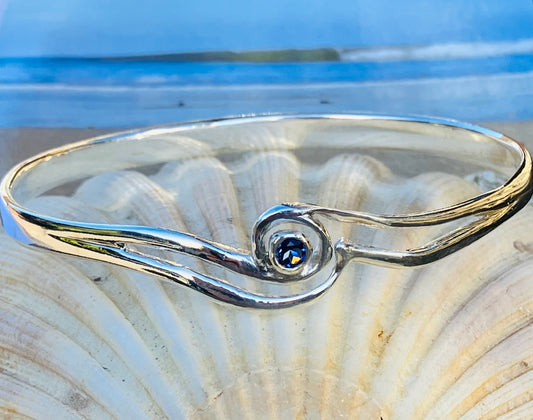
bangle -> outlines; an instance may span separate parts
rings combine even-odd
[[[83,141],[52,150],[25,161],[6,174],[0,185],[0,212],[5,232],[23,243],[58,252],[114,264],[172,281],[229,304],[258,308],[282,308],[313,300],[331,287],[345,267],[352,261],[389,266],[416,266],[431,263],[459,250],[487,234],[526,205],[532,194],[532,157],[521,144],[499,133],[469,124],[432,118],[353,115],[281,115],[245,117],[195,122],[135,131]],[[52,193],[60,188],[109,171],[135,169],[149,173],[169,162],[224,155],[228,160],[234,154],[257,153],[272,150],[306,151],[308,156],[319,155],[324,148],[337,153],[361,153],[378,156],[399,156],[395,160],[401,170],[409,173],[409,162],[421,162],[432,169],[433,162],[449,167],[449,171],[464,176],[458,168],[468,165],[491,174],[497,179],[477,195],[441,208],[412,213],[385,215],[322,206],[318,203],[280,203],[265,211],[251,228],[251,244],[247,250],[199,237],[192,232],[183,232],[150,226],[77,222],[39,213],[27,205],[33,198]],[[412,229],[442,225],[449,227],[427,242],[400,250],[360,243],[357,239],[331,236],[345,225],[376,229],[396,229],[405,234]],[[301,284],[296,292],[281,294],[256,293],[243,286],[208,274],[161,256],[161,250],[189,256],[253,280],[288,285]],[[246,141],[246,136],[262,130],[283,135],[267,144]],[[402,160],[402,153],[410,158]]]

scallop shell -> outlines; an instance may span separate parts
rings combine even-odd
[[[216,419],[239,418],[262,419],[520,419],[533,417],[533,290],[531,276],[533,268],[533,209],[530,205],[484,238],[452,256],[424,267],[397,269],[351,263],[328,293],[315,302],[278,311],[252,310],[220,304],[193,291],[126,269],[22,246],[1,231],[0,274],[0,412],[3,418],[70,419]],[[266,130],[242,133],[242,137],[222,136],[229,145],[245,141],[256,149],[224,160],[200,143],[201,135],[195,141],[201,156],[170,162],[151,175],[120,169],[88,179],[70,196],[46,196],[35,199],[31,207],[65,218],[101,222],[151,225],[190,232],[230,245],[247,248],[252,224],[263,211],[282,202],[310,202],[333,207],[387,214],[438,208],[477,194],[480,185],[462,177],[430,172],[400,179],[385,163],[364,154],[346,153],[333,156],[320,163],[309,163],[298,154],[300,132]],[[343,226],[334,235],[354,237],[400,249],[431,237],[433,230],[424,228],[406,235]],[[251,281],[181,256],[165,254],[197,270],[249,287]],[[263,291],[277,292],[281,285],[263,284]]]

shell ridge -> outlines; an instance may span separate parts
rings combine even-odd
[[[240,208],[247,226],[252,227],[259,216],[267,209],[279,203],[290,200],[297,195],[297,185],[290,179],[298,179],[299,164],[292,152],[278,151],[267,151],[252,155],[248,155],[231,166],[232,181],[241,204]],[[254,371],[262,363],[266,362],[275,365],[282,365],[283,356],[279,351],[281,339],[279,335],[284,335],[289,338],[285,331],[287,327],[286,323],[277,321],[285,318],[265,316],[266,317],[250,317],[250,321],[244,324],[245,330],[252,341],[263,343],[254,351],[249,352],[255,357],[248,362]],[[263,413],[264,417],[274,420],[281,416],[276,400],[278,384],[274,383],[269,376],[265,375],[261,384],[264,390],[264,399],[269,402],[270,409]],[[276,295],[276,288],[267,282],[261,285],[253,286],[262,286],[261,290],[270,295]],[[251,228],[247,236],[251,238]],[[246,201],[245,197],[254,197]],[[277,326],[270,325],[273,321]],[[290,289],[291,285],[285,285]],[[249,316],[246,312],[243,316]]]
[[[385,301],[394,303],[376,318],[381,320],[379,325],[373,330],[379,333],[377,337],[369,337],[368,340],[376,342],[376,349],[389,342],[395,328],[394,326],[403,310],[403,303],[405,299],[423,268],[411,268],[402,270],[394,269],[386,269],[368,266],[360,268],[367,273],[371,272],[376,274],[368,276],[376,281],[376,275],[388,282],[383,284],[383,289]],[[414,206],[416,210],[438,207],[440,206],[440,193],[445,186],[447,190],[456,191],[453,196],[457,198],[458,191],[462,197],[465,193],[464,188],[465,180],[455,177],[441,179],[440,175],[428,173],[422,179],[418,177],[412,178],[405,181],[407,195],[403,194],[402,206],[406,205],[410,208]],[[399,249],[409,248],[409,243],[419,243],[432,237],[436,234],[435,229],[422,231],[418,230],[398,232],[391,238],[386,230],[375,232],[374,236],[377,242],[383,241],[379,237],[388,238],[388,247]],[[378,357],[374,360],[377,366],[381,364],[382,350],[385,351],[387,345],[374,354]],[[391,184],[382,184],[381,188],[392,188],[398,191],[398,186]],[[387,213],[390,213],[390,208],[397,209],[397,205],[393,202],[388,204]],[[383,295],[380,299],[376,296],[375,301],[384,301]],[[442,231],[443,227],[437,227],[438,232]],[[453,188],[448,187],[450,183]]]
[[[178,191],[182,191],[184,185],[192,179],[199,183],[199,178],[193,174],[206,166],[212,169],[213,164],[218,175],[222,170],[227,185],[229,177],[227,168],[217,159],[210,158],[208,159],[199,159],[190,164],[168,163],[152,178],[173,196],[178,210],[183,216],[183,223],[186,230],[207,238],[212,238],[220,241],[220,235],[229,235],[232,239],[227,243],[235,243],[235,238],[231,233],[232,229],[221,231],[207,219],[206,215],[196,211],[197,201],[181,202]],[[227,315],[224,306],[208,302],[208,310],[203,312],[205,316],[201,316],[202,321],[202,329],[206,333],[204,342],[213,343],[213,347],[219,347],[221,343],[226,343],[223,358],[219,356],[219,362],[224,361],[223,363],[217,363],[212,373],[218,372],[220,379],[231,377],[229,365],[233,359],[235,361],[240,357],[231,351],[234,331],[226,327],[220,330],[214,327],[221,325],[227,325]],[[205,271],[212,275],[224,278],[228,275],[220,268],[205,265]],[[220,391],[214,389],[208,393],[206,405],[211,398],[216,398]],[[230,407],[219,407],[224,412],[228,411]],[[213,188],[213,183],[207,183],[208,188]],[[205,297],[199,296],[200,300],[205,302]],[[225,219],[227,223],[231,217]],[[184,188],[193,188],[188,185]],[[240,238],[236,242],[244,240]]]
[[[402,321],[413,313],[409,309],[408,302],[414,288],[424,278],[424,274],[427,267],[420,267],[404,270],[394,270],[391,274],[384,270],[376,270],[389,278],[389,285],[390,294],[388,300],[394,302],[393,306],[387,309],[386,314],[380,317],[382,324],[379,330],[380,339],[384,337],[382,350],[375,362],[379,366],[385,371],[391,369],[390,363],[398,364],[398,355],[395,345],[394,335]],[[475,194],[479,191],[470,182],[455,176],[443,176],[437,173],[427,173],[407,180],[407,185],[414,185],[407,188],[412,191],[409,199],[404,200],[404,204],[414,205],[418,209],[436,208],[446,204],[440,196],[454,197],[459,201],[470,194]],[[410,241],[421,243],[441,234],[448,228],[438,226],[428,231],[417,231],[410,234]],[[383,399],[388,400],[387,394],[394,382],[385,376],[377,373],[372,387],[379,389]],[[401,237],[390,245],[396,244],[400,248],[404,247]],[[388,357],[387,352],[395,353],[395,357]]]
[[[532,325],[533,321],[533,293],[529,291],[529,274],[533,266],[532,262],[528,261],[515,267],[509,272],[503,274],[490,283],[466,305],[473,306],[471,314],[467,313],[467,320],[472,317],[470,328],[481,327],[488,333],[480,337],[472,337],[463,348],[463,352],[470,355],[468,366],[463,362],[460,354],[453,359],[449,358],[451,367],[457,366],[462,372],[460,378],[446,388],[442,387],[443,395],[449,394],[457,387],[460,391],[463,380],[461,378],[471,374],[474,369],[486,360],[501,347],[512,347],[509,343],[516,340],[518,335],[525,335],[529,331],[529,340],[523,340],[524,344],[531,340],[533,333]],[[505,361],[506,365],[505,369],[511,370],[511,375],[518,376],[531,369],[529,365],[533,364],[533,353],[527,344],[520,353],[519,346],[512,346],[513,351]],[[480,326],[476,314],[480,313],[480,309],[487,309],[494,308],[491,314],[493,319],[488,319]],[[506,301],[518,306],[514,312],[510,313],[504,310]],[[518,358],[514,363],[520,370],[512,369],[513,363],[508,359],[511,357]],[[471,380],[467,387],[472,387],[476,384]],[[491,340],[486,337],[499,337],[499,340]],[[448,328],[452,328],[452,322],[460,322],[454,319],[450,323]],[[482,308],[474,307],[481,301]],[[524,312],[528,313],[530,317],[523,317]],[[488,369],[480,369],[484,375]],[[477,398],[481,398],[480,392],[476,392]],[[469,337],[464,332],[460,337]],[[446,409],[451,409],[449,401]],[[462,314],[468,309],[465,305]],[[456,406],[455,411],[459,412],[460,408]],[[511,289],[518,289],[512,294]],[[459,325],[465,325],[462,321]]]
[[[106,409],[111,411],[116,418],[126,415],[134,416],[142,407],[137,405],[139,401],[132,398],[116,380],[104,370],[88,353],[69,338],[59,331],[54,331],[46,328],[46,322],[37,318],[30,313],[13,306],[9,303],[3,302],[3,319],[1,333],[2,342],[10,346],[11,351],[23,357],[22,351],[32,348],[34,352],[33,362],[37,362],[44,367],[60,359],[56,356],[62,355],[60,365],[54,365],[52,369],[72,384],[77,384],[72,388],[83,388],[87,394],[92,396],[93,400],[104,402]],[[17,330],[17,321],[25,320],[25,328],[31,328],[32,333],[23,333]],[[72,364],[75,358],[84,360],[89,365],[85,365],[83,370],[74,369],[80,365]],[[63,368],[70,364],[70,369]],[[69,372],[77,372],[75,376]],[[43,334],[39,331],[47,331]]]
[[[343,374],[353,376],[363,392],[370,392],[373,386],[372,382],[364,379],[368,374],[369,370],[378,369],[381,363],[381,357],[387,346],[391,336],[391,329],[388,324],[395,321],[389,314],[397,312],[399,303],[394,298],[396,293],[400,292],[411,277],[414,269],[406,269],[402,270],[357,264],[357,270],[361,279],[359,290],[364,299],[358,306],[364,317],[349,324],[348,328],[357,326],[360,336],[356,340],[367,344],[360,350],[364,353],[357,358],[352,357],[342,364],[345,369]],[[431,189],[428,185],[415,178],[404,180],[404,188],[399,188],[398,181],[388,178],[377,184],[377,188],[369,189],[370,193],[362,204],[371,207],[366,202],[376,203],[371,210],[376,213],[391,214],[401,211],[406,207],[418,209],[423,204],[420,200],[426,190]],[[409,236],[401,235],[391,236],[388,230],[373,230],[367,238],[371,243],[381,244],[385,239],[386,247],[400,249],[408,248],[408,244],[428,236],[429,232],[413,231],[409,232]],[[384,195],[390,198],[386,203],[375,198]],[[384,306],[389,303],[388,307]]]
[[[500,247],[497,251],[487,247],[490,243],[490,234],[489,237],[470,247],[484,257],[483,261],[492,260],[491,255],[496,253],[503,262],[501,266],[487,265],[485,264],[478,268],[479,273],[481,269],[486,271],[480,279],[486,278],[496,280],[504,274],[508,266],[513,263],[513,259],[509,259],[502,251],[517,258],[516,254],[508,247],[502,250]],[[441,325],[439,329],[433,327],[435,332],[434,336],[439,337],[441,334],[441,329],[448,325],[449,320],[458,314],[471,299],[475,299],[478,293],[494,282],[479,282],[472,278],[472,285],[468,288],[469,292],[465,294],[465,297],[456,301],[462,303],[450,312],[446,319],[446,323]],[[517,219],[512,219],[503,228],[519,232],[523,235],[529,231],[521,225],[521,216]],[[410,398],[414,398],[416,394],[415,390],[424,385],[420,383],[418,385],[414,384],[409,388],[409,396],[404,397],[400,402],[400,406],[406,407]],[[456,261],[455,267],[463,267],[462,260],[466,258],[470,261],[475,253],[463,254],[457,254],[454,258]],[[421,328],[416,328],[412,331],[418,331],[418,341],[425,328],[430,328],[435,311],[434,310]],[[421,368],[420,364],[424,362],[419,360],[416,367],[410,365],[408,360],[406,360],[403,367],[404,373],[408,368],[412,371],[411,375],[415,375]],[[435,351],[433,348],[436,342],[432,339],[430,346],[424,350],[426,356]],[[436,372],[433,368],[431,372]],[[441,301],[446,302],[446,300]]]
[[[388,168],[373,158],[364,155],[354,154],[344,154],[327,161],[321,172],[316,202],[327,207],[347,209],[360,209],[368,194],[371,185],[381,181],[388,176]],[[350,277],[357,269],[353,264],[345,269],[335,290],[330,291],[332,300],[337,300],[343,304],[321,306],[322,311],[315,311],[315,316],[308,321],[308,329],[312,329],[312,325],[317,325],[317,318],[324,318],[329,320],[325,333],[325,339],[327,343],[327,352],[319,356],[323,365],[322,369],[327,372],[333,370],[338,373],[338,377],[335,381],[331,375],[323,383],[321,396],[320,413],[321,417],[327,417],[334,408],[334,404],[327,401],[332,401],[332,396],[338,394],[340,385],[342,352],[346,345],[348,325],[343,321],[353,307],[357,307],[356,303],[358,299],[357,286]],[[335,237],[352,236],[358,226],[346,226],[342,225],[341,231],[331,234]]]
[[[57,298],[52,292],[60,293],[65,290],[76,290],[76,296],[84,299],[77,302],[71,302],[72,295],[63,296],[61,301],[54,301],[82,325],[102,340],[112,353],[117,356],[121,364],[129,367],[129,372],[136,372],[133,376],[134,380],[144,389],[147,387],[143,380],[146,376],[141,374],[132,365],[132,360],[128,361],[126,356],[136,347],[135,343],[136,331],[132,331],[133,335],[128,334],[130,324],[110,299],[105,295],[89,280],[74,268],[64,264],[54,264],[55,259],[45,258],[34,250],[33,253],[21,254],[14,252],[15,260],[21,262],[20,258],[15,257],[19,255],[28,255],[28,264],[43,259],[44,265],[38,266],[38,274],[47,277],[47,267],[52,269],[52,273],[59,270],[56,276],[48,276],[53,279],[60,278],[76,285],[66,288],[64,282],[57,290],[48,284],[43,289],[42,284],[32,286],[33,279],[39,279],[37,275],[29,277],[25,285],[35,288],[48,299],[53,300]],[[98,333],[102,324],[107,325],[109,329],[114,325],[120,333],[103,329],[103,335]],[[142,358],[137,353],[134,359],[137,365]],[[10,259],[10,253],[6,252],[1,255]],[[148,391],[145,397],[154,398]],[[98,354],[102,356],[106,354],[102,349]],[[4,276],[9,276],[9,272],[4,271]],[[33,309],[27,308],[28,313],[32,313]],[[16,277],[17,270],[10,277]],[[78,279],[85,279],[83,285]],[[3,288],[4,296],[8,289]],[[108,366],[112,361],[104,362]],[[113,321],[118,322],[118,325],[113,324]],[[145,368],[145,373],[151,370]],[[96,306],[90,303],[97,302]],[[83,288],[87,293],[82,293]],[[130,335],[130,340],[125,340]],[[21,266],[27,266],[24,262]],[[79,346],[79,342],[73,341]],[[140,394],[136,397],[140,400]],[[53,327],[58,331],[57,326]],[[106,330],[110,334],[105,334]],[[97,362],[102,363],[101,359]]]
[[[36,419],[41,415],[43,406],[47,408],[50,417],[65,419],[70,419],[89,418],[87,414],[82,412],[86,407],[77,410],[69,405],[48,393],[44,390],[36,387],[30,386],[15,377],[9,376],[4,373],[0,373],[0,416],[6,419],[16,418],[17,419]],[[101,411],[96,414],[102,419],[113,418],[109,416],[104,416],[105,412]],[[92,414],[95,414],[93,409]]]

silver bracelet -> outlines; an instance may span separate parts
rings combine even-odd
[[[49,151],[28,160],[13,168],[4,178],[0,186],[0,213],[5,231],[14,238],[24,243],[63,253],[114,264],[172,281],[229,304],[258,308],[282,308],[313,300],[329,289],[346,266],[352,261],[390,266],[416,266],[431,263],[463,248],[490,232],[526,205],[533,193],[531,156],[522,145],[503,135],[487,129],[453,121],[425,118],[348,115],[275,115],[197,122],[137,131],[84,141]],[[390,151],[422,151],[427,154],[435,147],[439,153],[449,149],[450,156],[470,162],[477,158],[482,166],[497,171],[501,160],[512,162],[512,169],[503,183],[467,200],[442,208],[414,214],[382,215],[324,207],[313,204],[290,203],[274,206],[261,215],[253,226],[250,250],[244,250],[207,240],[190,233],[145,226],[117,225],[76,222],[38,213],[26,207],[23,203],[68,182],[78,181],[106,171],[144,167],[161,164],[175,158],[171,149],[161,150],[153,139],[174,136],[192,136],[198,132],[226,133],[239,128],[292,123],[325,125],[350,138],[350,127],[354,127],[353,140],[355,148],[360,149],[356,127],[387,132],[387,141],[376,145],[376,149]],[[406,229],[451,223],[453,228],[429,242],[407,249],[383,249],[344,238],[332,238],[326,227],[331,224],[357,224],[373,229],[391,228]],[[309,282],[309,289],[281,296],[273,296],[255,292],[152,254],[161,250],[182,253],[252,279],[276,283]],[[415,146],[402,144],[402,133],[420,137]],[[426,139],[438,136],[435,145]],[[398,133],[398,143],[394,145],[394,133]],[[498,156],[493,162],[486,157]],[[363,144],[372,150],[373,144]]]

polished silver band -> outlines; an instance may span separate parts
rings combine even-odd
[[[59,252],[114,264],[157,276],[188,287],[221,301],[239,306],[259,308],[282,308],[313,300],[329,289],[350,261],[397,266],[417,266],[435,261],[461,249],[485,235],[521,209],[532,196],[532,165],[530,155],[522,145],[507,137],[487,129],[457,122],[437,119],[354,115],[276,115],[197,122],[122,134],[80,142],[47,152],[26,161],[12,169],[4,178],[0,186],[0,210],[4,231],[21,242]],[[287,120],[340,121],[391,127],[399,132],[404,130],[427,134],[435,132],[460,132],[465,134],[464,142],[473,146],[482,141],[514,157],[514,171],[503,184],[462,202],[443,208],[421,213],[397,215],[380,215],[298,203],[280,204],[266,211],[253,226],[250,250],[246,251],[197,237],[193,234],[146,226],[114,225],[76,222],[37,213],[21,204],[17,194],[22,184],[42,182],[43,186],[33,187],[32,191],[45,192],[63,183],[64,179],[47,180],[41,177],[40,170],[51,165],[60,165],[67,171],[75,165],[77,153],[89,154],[102,147],[117,146],[114,150],[127,149],[131,143],[149,149],[149,137],[156,132],[191,132],[196,129],[234,126]],[[325,226],[329,223],[362,225],[372,228],[413,228],[445,224],[458,221],[451,230],[426,243],[407,249],[382,249],[343,238],[331,238]],[[150,249],[182,253],[250,278],[279,283],[314,280],[308,290],[280,296],[260,294],[151,254]],[[108,170],[134,167],[138,163],[116,162]],[[156,156],[142,164],[159,163],[163,158]],[[21,193],[22,201],[30,198]],[[82,179],[81,173],[71,178]]]

